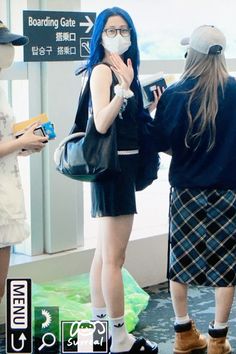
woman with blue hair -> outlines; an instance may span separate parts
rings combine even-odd
[[[125,258],[125,253],[132,228],[134,216],[136,212],[135,183],[138,165],[139,150],[138,117],[143,110],[143,106],[138,78],[139,54],[136,31],[132,20],[127,12],[117,7],[102,10],[95,23],[91,44],[90,56],[87,66],[90,78],[91,101],[94,120],[97,131],[102,134],[106,134],[111,125],[115,125],[117,139],[118,155],[121,171],[116,177],[109,180],[91,183],[92,207],[92,217],[99,217],[99,235],[98,242],[90,272],[91,286],[91,298],[93,309],[93,320],[105,319],[108,313],[111,335],[111,353],[158,353],[157,345],[142,338],[136,338],[127,332],[124,321],[124,292],[121,269]],[[155,107],[157,103],[156,99],[151,108]]]

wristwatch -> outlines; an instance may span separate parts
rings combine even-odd
[[[134,96],[133,90],[132,92],[130,89],[127,90],[123,88],[118,84],[114,87],[114,92],[118,97],[122,97],[123,98],[128,99]]]

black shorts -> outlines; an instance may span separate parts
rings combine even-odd
[[[114,178],[110,180],[95,182],[91,182],[91,188],[92,208],[91,213],[92,217],[116,216],[133,214],[137,213],[136,209],[135,186],[135,182],[137,170],[138,162],[138,153],[133,155],[119,155],[119,159],[121,168],[121,172]]]

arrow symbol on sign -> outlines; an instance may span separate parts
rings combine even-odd
[[[21,334],[19,338],[19,341],[21,341],[21,346],[20,348],[16,348],[14,345],[14,335],[12,332],[11,337],[11,344],[14,351],[18,352],[22,351],[22,350],[24,347],[24,342],[26,341],[26,337],[25,337],[24,333]]]
[[[88,27],[85,32],[85,33],[89,33],[93,26],[93,23],[89,16],[86,15],[85,17],[87,21],[88,22],[81,22],[78,24],[82,27]]]

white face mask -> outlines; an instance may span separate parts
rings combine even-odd
[[[13,63],[15,50],[13,45],[11,44],[0,44],[0,69],[4,69],[10,67],[12,64]]]
[[[102,43],[103,47],[111,53],[116,53],[120,55],[121,55],[127,51],[131,44],[130,37],[131,36],[125,37],[123,37],[119,34],[117,34],[114,38],[110,38],[105,35],[107,34],[103,34],[102,39]]]

